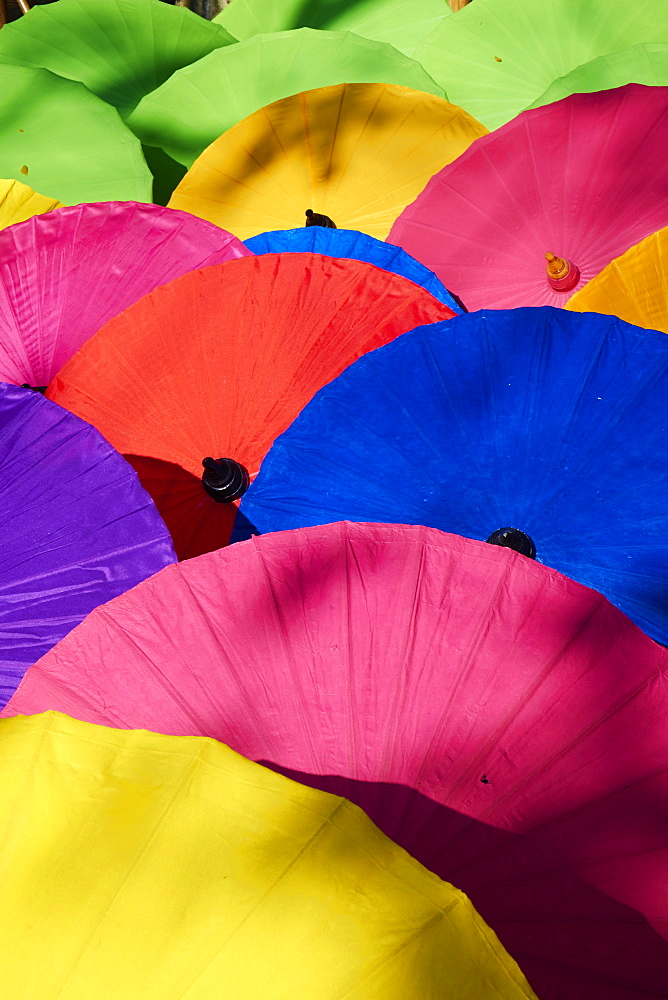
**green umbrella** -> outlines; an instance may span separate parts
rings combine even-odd
[[[142,154],[140,143],[124,125],[116,110],[91,93],[80,83],[64,79],[45,70],[0,65],[0,177],[18,179],[44,194],[65,204],[110,200],[151,201],[152,178]]]
[[[143,142],[163,148],[172,158],[189,167],[205,148],[226,130],[261,108],[276,101],[308,90],[344,83],[391,83],[445,97],[443,90],[430,78],[421,66],[389,45],[367,39],[349,32],[330,32],[305,28],[297,30],[257,36],[214,52],[198,62],[179,71],[158,89],[146,96],[127,120],[127,124]]]
[[[557,80],[530,107],[540,107],[560,100],[575,93],[586,93],[612,89],[632,83],[637,83],[649,86],[668,86],[668,44],[654,44],[652,45],[639,45],[601,57],[583,65]]]
[[[207,21],[188,10],[154,0],[60,0],[53,4],[34,8],[23,18],[3,28],[0,34],[0,62],[47,69],[62,77],[83,82],[94,94],[115,106],[124,118],[147,93],[159,86],[176,70],[235,40],[220,26]]]
[[[441,19],[450,15],[451,11],[446,0],[234,0],[213,20],[228,30],[234,37],[242,40],[261,33],[270,33],[304,27],[332,30],[349,30],[365,37],[391,44],[405,54],[412,56],[418,43],[434,29]]]
[[[601,56],[642,43],[668,43],[668,0],[544,0],[475,0],[453,16],[443,19],[418,48],[415,55],[434,79],[446,89],[450,101],[461,106],[490,129],[495,129],[509,121],[543,94],[552,83],[577,67]]]

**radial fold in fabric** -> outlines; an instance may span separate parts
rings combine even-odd
[[[214,741],[108,729],[49,714],[0,722],[0,814],[4,833],[1,954],[9,996],[39,996],[41,1000],[110,1000],[121,995],[131,1000],[209,1000],[214,996],[284,1000],[300,995],[336,1000],[402,1000],[416,990],[426,999],[478,1000],[482,995],[507,1000],[536,1000],[522,973],[461,892],[430,874],[380,832],[357,807],[346,800],[302,786],[253,763]]]
[[[31,390],[0,383],[0,552],[0,703],[5,704],[27,668],[95,608],[174,561],[175,557],[167,529],[130,466],[112,448],[96,430]]]
[[[423,323],[451,318],[454,312],[411,281],[363,262],[304,253],[250,256],[193,272],[154,291],[111,321],[89,340],[60,372],[49,388],[49,396],[97,427],[118,450],[130,457],[168,524],[180,556],[193,555],[227,543],[236,509],[232,504],[218,504],[205,495],[200,480],[205,456],[233,458],[254,476],[268,448],[318,390],[362,354]]]
[[[463,888],[522,968],[540,997],[580,1000],[656,1000],[664,994],[668,926],[664,887],[668,856],[667,654],[598,594],[517,553],[418,526],[338,524],[264,536],[169,568],[95,612],[26,674],[6,713],[33,713],[55,708],[89,722],[219,738],[238,751],[313,786],[343,794],[365,809],[382,830],[438,875]]]
[[[668,332],[668,228],[664,228],[630,249],[625,254],[611,262],[605,269],[568,301],[567,308],[579,312],[592,312],[615,315],[628,322],[638,326]]]
[[[47,216],[38,216],[0,234],[0,380],[35,386],[47,385],[76,350],[108,321],[156,287],[197,268],[250,254],[236,238],[211,224],[183,213],[149,204],[106,202],[69,207]]]
[[[668,0],[639,0],[631,4],[626,0],[544,0],[532,3],[521,0],[476,0],[454,16],[443,19],[416,49],[414,56],[446,91],[450,100],[464,107],[490,129],[498,128],[529,106],[555,81],[581,65],[601,56],[644,43],[668,43]]]
[[[392,85],[365,83],[324,87],[286,98],[258,111],[234,126],[204,151],[176,189],[169,204],[215,222],[244,240],[269,229],[288,229],[304,224],[306,209],[331,217],[337,228],[356,229],[383,240],[397,216],[414,199],[432,175],[463,153],[476,138],[486,134],[486,129],[460,109],[435,96]]]
[[[281,0],[280,4],[272,0],[234,0],[234,9],[229,4],[214,20],[228,30],[235,38],[245,39],[263,32],[276,32],[306,27],[314,29],[349,30],[364,37],[389,44],[411,57],[417,45],[436,28],[443,18],[451,13],[446,0],[411,0],[410,5],[403,0],[334,0],[328,2],[305,3],[301,0]]]
[[[417,62],[404,56],[391,46],[366,39],[349,32],[320,31],[304,28],[299,30],[259,35],[238,44],[221,49],[173,74],[160,88],[145,97],[128,120],[129,127],[145,142],[165,149],[173,158],[189,167],[205,148],[232,126],[256,111],[278,100],[312,89],[344,83],[386,83],[400,85],[444,98],[445,94]]]
[[[81,82],[93,93],[116,107],[123,116],[127,115],[145,95],[159,86],[175,71],[202,58],[215,49],[235,41],[224,29],[184,9],[153,0],[60,0],[55,4],[33,8],[28,15],[7,26],[0,36],[0,63],[47,69],[62,77]]]
[[[485,540],[496,530],[511,527],[524,531],[535,543],[538,560],[601,592],[658,641],[668,644],[668,496],[665,380],[668,375],[668,340],[659,332],[640,330],[611,317],[546,308],[473,313],[414,331],[362,359],[318,393],[271,449],[240,508],[259,532],[343,520],[419,523]]]
[[[34,191],[29,187],[16,180],[0,180],[0,230],[31,218],[36,215],[50,212],[61,207],[61,203],[54,199],[46,197]]]
[[[45,196],[67,204],[89,201],[116,200],[151,201],[152,179],[142,154],[139,141],[123,124],[116,110],[88,91],[83,84],[58,77],[46,70],[0,65],[0,129],[3,139],[0,149],[0,176],[27,182]]]
[[[610,261],[668,222],[668,176],[664,168],[663,150],[668,146],[668,88],[649,88],[633,84],[603,93],[573,95],[555,104],[522,113],[512,122],[477,142],[455,162],[438,173],[395,223],[388,238],[435,272],[446,286],[460,296],[470,310],[538,305],[563,306],[574,292],[601,271]],[[575,283],[565,288],[553,286],[546,269],[546,251],[565,259],[575,268]]]

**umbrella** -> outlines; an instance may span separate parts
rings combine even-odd
[[[62,206],[57,200],[45,197],[39,194],[26,185],[12,179],[13,180],[0,180],[0,230],[19,222],[25,221],[35,215],[50,212]]]
[[[33,8],[28,16],[6,27],[0,36],[0,63],[47,69],[61,77],[81,82],[93,93],[115,107],[125,116],[132,110],[145,94],[159,86],[176,70],[205,56],[213,50],[236,41],[224,29],[207,21],[184,9],[153,0],[59,0],[54,4]]]
[[[174,561],[174,554],[167,530],[131,468],[110,446],[96,430],[31,390],[0,383],[0,463],[2,488],[0,507],[2,565],[0,573],[2,608],[0,615],[0,703],[5,704],[29,665],[39,658],[93,609]]]
[[[509,121],[543,94],[550,85],[574,69],[604,55],[646,43],[668,43],[668,4],[667,0],[590,0],[543,0],[529,4],[525,0],[476,0],[454,16],[443,18],[415,50],[414,56],[446,91],[450,100],[464,107],[491,130]]]
[[[434,274],[399,248],[356,231],[333,229],[317,226],[289,230],[280,230],[260,234],[247,241],[246,246],[255,255],[271,253],[302,252],[308,251],[325,255],[365,261],[382,269],[402,276],[426,289],[429,293],[449,307],[455,314],[463,311],[461,306],[442,284]]]
[[[663,167],[663,151],[668,141],[668,89],[631,86],[595,94],[574,95],[554,105],[527,111],[503,128],[476,143],[458,161],[443,169],[393,225],[389,238],[434,271],[447,287],[455,289],[470,310],[535,305],[563,306],[569,297],[621,253],[668,222],[668,177]]]
[[[106,202],[76,206],[43,216],[37,216],[0,234],[0,378],[5,381],[41,386],[47,385],[78,348],[109,320],[156,287],[193,269],[246,255],[250,252],[234,237],[219,228],[181,212],[152,205],[129,202]]]
[[[655,638],[668,644],[668,599],[666,439],[666,395],[662,388],[668,371],[668,341],[663,334],[638,329],[610,317],[577,314],[548,308],[476,313],[414,331],[361,360],[319,393],[269,452],[240,509],[260,533],[345,519],[426,524],[483,541],[509,526],[531,539],[540,561],[601,592]]]
[[[380,833],[359,809],[346,800],[302,786],[253,763],[211,740],[172,738],[145,732],[120,732],[49,714],[5,721],[0,726],[0,806],[3,834],[0,958],[7,995],[54,1000],[122,997],[132,1000],[206,1000],[213,998],[284,1000],[300,995],[331,1000],[402,1000],[416,990],[424,1000],[474,1000],[489,995],[502,1000],[537,1000],[520,971],[462,893],[434,877]]]
[[[305,27],[330,30],[348,30],[365,37],[389,44],[411,57],[419,42],[430,33],[450,11],[445,0],[412,0],[408,6],[404,0],[359,0],[330,0],[326,3],[305,3],[301,0],[281,0],[280,4],[270,0],[234,0],[234,9],[229,4],[214,20],[226,28],[235,38],[245,39],[263,32],[275,32]]]
[[[664,995],[668,932],[665,872],[668,861],[668,743],[664,721],[668,707],[668,655],[598,594],[515,552],[421,527],[337,524],[263,536],[169,568],[94,613],[27,673],[5,714],[56,708],[90,722],[220,738],[235,750],[317,787],[343,794],[365,809],[381,829],[442,878],[462,886],[517,960],[542,1000],[643,1000]]]
[[[638,326],[668,332],[668,227],[648,237],[609,264],[605,269],[568,301],[567,308],[579,312],[594,312],[614,315]]]
[[[272,442],[290,423],[315,392],[358,357],[422,323],[450,318],[454,312],[414,283],[363,262],[305,253],[252,256],[196,271],[156,290],[107,324],[66,364],[49,388],[49,396],[98,428],[134,465],[168,525],[181,559],[226,544],[237,509],[230,502],[218,503],[202,489],[203,459],[234,459],[229,475],[239,483],[219,499],[236,500],[243,490],[245,475],[253,477]]]
[[[163,148],[175,159],[188,166],[220,135],[247,116],[280,99],[316,88],[343,83],[383,83],[396,84],[445,98],[444,94],[418,63],[404,56],[389,45],[371,41],[349,32],[320,31],[304,28],[299,30],[255,36],[244,42],[217,50],[205,58],[176,72],[159,88],[143,99],[128,120],[128,125],[143,141]]]
[[[462,153],[486,130],[465,112],[437,97],[391,85],[367,83],[324,87],[284,99],[254,113],[221,136],[198,159],[175,190],[169,205],[209,219],[245,239],[272,228],[292,228],[303,223],[306,209],[331,217],[337,228],[357,229],[384,240],[394,220],[422,189],[428,178]]]
[[[69,204],[86,201],[117,200],[150,201],[152,180],[138,141],[123,124],[115,110],[91,93],[80,83],[63,79],[45,70],[0,65],[0,129],[3,139],[0,149],[0,176],[25,181],[48,197]],[[0,33],[8,31],[10,26],[5,26]]]

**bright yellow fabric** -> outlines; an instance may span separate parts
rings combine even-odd
[[[330,216],[338,228],[358,230],[384,240],[397,216],[422,190],[431,176],[462,154],[475,139],[487,133],[487,129],[461,109],[436,96],[393,85],[366,83],[323,87],[286,98],[257,111],[224,133],[200,155],[174,192],[168,206],[205,218],[245,239],[267,230],[296,228],[304,225],[306,208]]]
[[[0,179],[0,230],[16,223],[24,221],[35,215],[46,213],[62,206],[59,201],[39,194],[20,182],[12,179]]]
[[[612,261],[602,272],[590,281],[567,302],[566,308],[574,311],[603,313],[617,316],[625,321],[640,327],[659,330],[668,333],[668,228],[664,228],[631,248],[626,253]]]
[[[432,1000],[535,997],[516,966],[463,894],[427,871],[384,836],[358,808],[345,800],[305,787],[246,760],[214,740],[107,729],[48,713],[0,721],[0,954],[3,996],[16,1000],[318,1000]]]

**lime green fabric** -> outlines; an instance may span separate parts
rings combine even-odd
[[[281,33],[254,36],[246,41],[218,50],[200,61],[177,72],[161,87],[145,97],[127,120],[127,124],[144,143],[161,147],[174,159],[189,167],[206,147],[235,124],[266,105],[307,90],[344,83],[390,83],[445,97],[443,90],[432,80],[420,65],[388,45],[363,38],[350,32],[329,32],[305,28]]]
[[[27,15],[8,25],[0,33],[0,62],[48,69],[62,77],[83,82],[92,92],[114,106],[125,117],[145,94],[159,86],[176,70],[235,40],[221,26],[213,24],[184,8],[179,8],[154,0],[59,0],[58,3],[33,8]]]
[[[81,202],[112,200],[151,201],[152,178],[142,154],[140,143],[125,126],[114,108],[100,100],[80,83],[63,79],[45,70],[0,65],[0,177],[13,178],[28,184],[42,194],[69,205]]]
[[[574,93],[588,93],[611,89],[633,83],[651,86],[668,86],[668,43],[654,45],[639,45],[601,57],[583,65],[555,81],[530,107],[538,107],[558,101]]]
[[[668,0],[558,0],[474,0],[467,7],[442,21],[417,49],[415,55],[432,77],[446,89],[450,101],[462,107],[490,129],[497,129],[532,104],[555,81],[580,66],[604,55],[645,43],[668,43]]]
[[[417,45],[434,29],[441,19],[452,15],[447,0],[234,0],[213,20],[229,31],[234,37],[242,40],[260,33],[270,33],[304,27],[332,30],[349,30],[365,37],[391,44],[405,54],[412,56]]]

